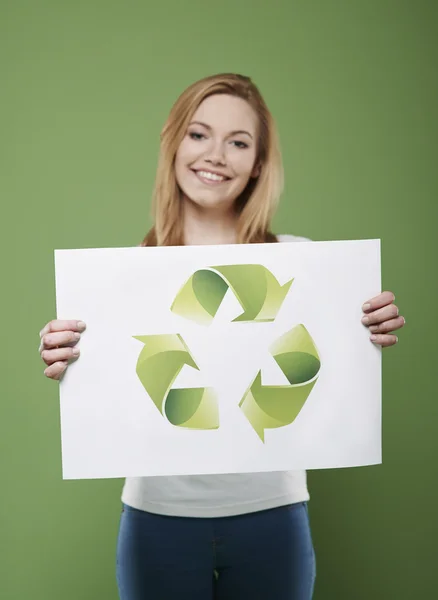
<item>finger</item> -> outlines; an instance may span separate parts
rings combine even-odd
[[[40,356],[45,349],[46,349],[44,343],[44,339],[41,339],[40,345],[39,346],[38,351],[40,354]],[[76,341],[66,344],[64,344],[63,347],[72,347],[76,344],[78,340],[74,340]],[[55,348],[58,348],[59,346],[60,345],[56,345]]]
[[[68,347],[51,350],[43,350],[41,353],[41,357],[45,363],[49,366],[59,361],[67,361],[75,359],[80,355],[80,350],[76,347]]]
[[[67,361],[58,361],[45,369],[44,373],[47,377],[52,379],[59,380],[67,368],[68,364]]]
[[[370,339],[374,344],[379,345],[383,347],[388,347],[394,345],[398,342],[398,338],[396,335],[386,334],[374,334],[370,336]]]
[[[404,326],[406,322],[404,317],[401,316],[394,319],[391,319],[382,323],[369,326],[370,333],[386,333],[394,331],[400,329]]]
[[[73,320],[51,320],[40,332],[40,339],[44,336],[49,333],[64,331],[74,331],[82,333],[86,329],[86,325],[83,321]]]
[[[392,292],[386,291],[373,298],[369,300],[363,304],[362,309],[364,312],[368,313],[392,303],[395,301],[395,296]]]
[[[51,333],[45,334],[42,338],[42,349],[51,349],[60,346],[77,343],[80,339],[82,335],[78,332],[70,331],[59,331],[61,332]]]
[[[388,305],[376,310],[363,316],[361,320],[363,324],[368,326],[370,325],[382,323],[387,320],[394,319],[399,316],[399,310],[397,306],[393,304]]]

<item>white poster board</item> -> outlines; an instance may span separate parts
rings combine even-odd
[[[88,324],[80,342],[81,357],[69,367],[60,385],[63,478],[67,479],[253,472],[345,467],[381,463],[381,349],[370,342],[368,329],[361,324],[362,303],[381,292],[380,240],[184,247],[55,250],[57,319],[80,319]]]

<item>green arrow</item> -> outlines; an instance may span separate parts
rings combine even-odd
[[[262,441],[264,442],[264,430],[285,426],[293,422],[301,410],[315,385],[320,368],[320,361],[318,352],[312,339],[306,328],[301,324],[287,332],[272,344],[270,349],[274,358],[288,380],[290,385],[271,386],[262,386],[260,370],[239,404],[241,409]]]
[[[217,401],[214,391],[210,388],[197,388],[171,389],[172,385],[182,368],[186,364],[198,370],[198,367],[180,334],[132,336],[144,344],[137,362],[136,372],[143,386],[161,414],[165,414],[170,423],[176,426],[194,429],[217,429],[219,425],[219,417]]]
[[[230,265],[210,267],[196,271],[181,288],[171,306],[171,310],[177,314],[200,324],[207,325],[211,323],[228,289],[231,288],[237,299],[242,307],[243,311],[233,322],[269,322],[274,320],[282,304],[293,281],[289,281],[282,286],[267,268],[258,264],[245,264],[243,265]]]

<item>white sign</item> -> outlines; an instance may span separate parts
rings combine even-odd
[[[381,463],[381,349],[370,342],[368,329],[361,324],[362,303],[381,292],[379,240],[184,247],[55,250],[57,309],[58,319],[81,319],[88,325],[79,344],[82,356],[70,366],[60,384],[63,477],[67,479],[254,472],[344,467]]]

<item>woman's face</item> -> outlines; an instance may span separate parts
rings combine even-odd
[[[258,168],[255,164],[257,151],[257,135],[258,127],[257,116],[252,108],[245,100],[231,95],[218,94],[206,98],[200,105],[194,114],[185,136],[176,152],[175,165],[176,178],[186,200],[190,201],[202,208],[212,208],[228,211],[233,207],[235,201],[245,188],[250,178],[258,176]]]

